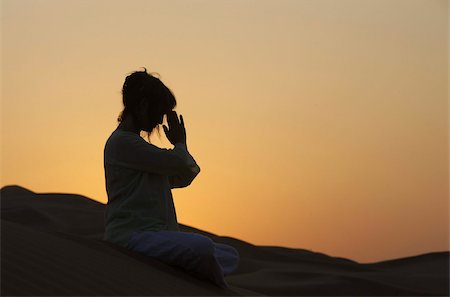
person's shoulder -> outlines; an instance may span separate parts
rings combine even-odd
[[[109,136],[106,141],[105,145],[105,149],[106,147],[115,146],[119,145],[123,143],[127,143],[139,141],[140,136],[136,135],[133,135],[133,133],[120,130],[121,129],[115,129]]]
[[[113,131],[108,141],[112,143],[115,143],[121,145],[130,145],[130,144],[134,146],[139,145],[137,146],[143,147],[142,146],[148,149],[157,150],[169,150],[165,148],[162,148],[154,144],[147,141],[142,137],[138,134],[128,131],[122,130],[117,128],[117,129]]]
[[[127,131],[117,128],[111,134],[109,138],[110,139],[125,141],[128,140],[135,140],[133,141],[140,140],[138,141],[143,140],[141,136],[135,133]]]

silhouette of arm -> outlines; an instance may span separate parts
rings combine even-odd
[[[173,180],[175,186],[190,183],[196,177],[192,175],[196,169],[197,165],[187,150],[185,144],[181,143],[176,143],[173,149],[160,148],[147,142],[138,135],[127,134],[121,136],[114,144],[109,146],[107,151],[105,151],[105,160],[110,163],[141,171],[145,171],[151,173],[170,176],[174,176]]]
[[[169,181],[171,188],[181,188],[186,187],[191,184],[200,171],[200,168],[194,159],[187,151],[185,144],[181,143],[176,143],[175,146],[182,146],[186,148],[187,156],[188,156],[187,161],[188,167],[184,169],[178,174],[169,176]]]

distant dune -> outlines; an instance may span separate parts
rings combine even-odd
[[[213,241],[231,245],[241,253],[240,269],[225,277],[231,289],[221,289],[209,281],[195,278],[180,268],[172,267],[153,259],[102,240],[104,228],[104,205],[81,195],[52,193],[35,193],[19,186],[6,186],[0,190],[1,200],[1,295],[56,295],[60,296],[77,295],[111,296],[188,295],[212,296],[239,295],[253,296],[257,295],[334,296],[449,296],[449,251],[437,252],[369,264],[361,264],[349,259],[332,257],[308,250],[279,247],[257,246],[235,238],[220,236],[180,224],[182,231],[199,233],[210,237]]]

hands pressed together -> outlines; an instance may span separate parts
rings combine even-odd
[[[186,144],[186,132],[184,124],[183,116],[180,114],[180,121],[176,112],[177,111],[172,111],[167,114],[167,116],[168,128],[166,125],[162,125],[166,136],[170,142],[174,145],[177,143],[182,142],[180,143]]]

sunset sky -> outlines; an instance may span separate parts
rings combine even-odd
[[[254,244],[302,248],[362,262],[371,262],[449,249],[448,100],[448,1],[440,0],[175,0],[165,1],[131,0],[2,0],[1,186],[16,184],[37,192],[57,192],[81,194],[103,203],[107,202],[103,163],[103,149],[106,140],[117,126],[117,117],[122,107],[120,91],[126,75],[143,67],[159,74],[161,79],[174,93],[178,101],[176,111],[184,116],[187,133],[187,146],[202,170],[190,187],[173,190],[178,222],[220,235],[234,237]],[[155,133],[150,140],[159,147],[172,148],[161,128],[161,140]]]

